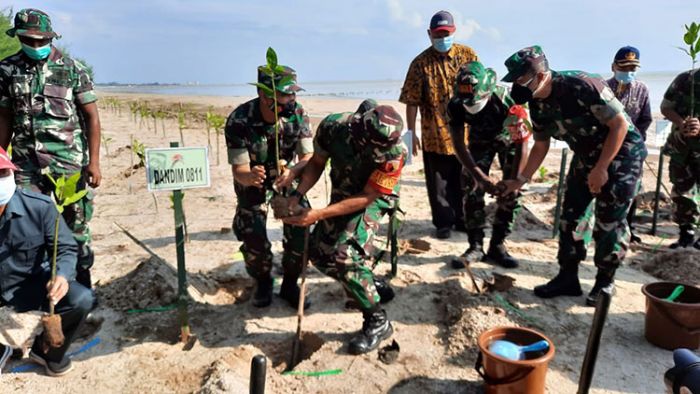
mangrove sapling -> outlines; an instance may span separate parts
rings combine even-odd
[[[688,118],[695,118],[695,80],[697,71],[695,71],[697,55],[700,54],[700,24],[694,22],[689,25],[685,25],[685,31],[683,39],[688,48],[678,47],[678,48],[687,54],[691,59],[690,86],[690,110]],[[690,136],[695,136],[698,134],[696,133]]]
[[[56,279],[57,265],[58,241],[58,233],[60,220],[65,208],[79,201],[88,193],[87,189],[77,190],[81,175],[80,171],[66,179],[63,175],[55,180],[51,175],[47,175],[54,186],[53,197],[58,214],[55,219],[54,228],[51,267],[50,283],[54,283]],[[60,347],[64,344],[65,338],[62,331],[61,316],[55,313],[55,304],[52,299],[49,303],[49,314],[42,317],[42,323],[44,327],[43,344],[44,351],[48,351],[49,348],[56,348]]]
[[[219,166],[220,164],[220,136],[223,132],[226,120],[223,116],[216,114],[215,113],[211,119],[211,126],[214,130],[216,135],[216,165]]]
[[[182,106],[181,102],[179,105],[179,109],[177,115],[178,126],[180,137],[180,142],[182,147],[185,147],[183,130],[185,129],[186,125],[186,114],[182,107]]]

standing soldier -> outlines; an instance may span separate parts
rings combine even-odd
[[[616,98],[622,103],[631,121],[641,134],[643,139],[646,141],[647,131],[652,121],[651,111],[648,88],[644,83],[636,78],[636,72],[640,66],[640,53],[637,48],[630,46],[626,46],[619,49],[616,54],[612,65],[612,69],[614,76],[606,81],[615,94]],[[631,242],[636,243],[642,242],[640,238],[634,234],[633,227],[633,222],[636,211],[636,199],[633,199],[627,219],[630,228],[631,238]]]
[[[452,15],[446,11],[439,11],[431,18],[428,34],[432,45],[416,57],[411,63],[406,76],[399,100],[406,105],[406,116],[407,126],[413,137],[412,153],[416,155],[421,143],[415,133],[417,112],[421,114],[421,135],[426,186],[431,210],[432,222],[436,229],[436,237],[440,239],[450,238],[453,225],[458,231],[464,231],[463,204],[461,178],[462,166],[455,156],[447,121],[447,106],[452,94],[454,80],[460,65],[477,59],[477,55],[470,47],[454,43],[454,35],[456,28]]]
[[[320,209],[307,209],[298,215],[283,220],[294,225],[307,226],[317,223],[312,233],[309,254],[314,264],[321,272],[338,280],[362,311],[364,320],[362,330],[349,344],[349,353],[354,354],[366,353],[376,348],[382,340],[392,336],[393,330],[385,311],[381,307],[382,295],[371,269],[371,262],[375,257],[373,241],[382,217],[397,208],[400,176],[407,151],[400,139],[403,123],[400,116],[392,107],[384,105],[377,106],[373,100],[364,100],[357,112],[338,113],[327,116],[318,127],[314,142],[314,154],[302,175],[300,183],[293,195],[291,207],[318,181],[330,159],[332,188],[330,205]]]
[[[565,141],[575,153],[566,180],[566,190],[561,218],[558,260],[560,267],[559,274],[546,284],[535,287],[535,295],[544,298],[563,296],[578,296],[582,294],[578,276],[578,265],[587,256],[583,240],[573,240],[574,232],[586,208],[594,197],[596,221],[593,233],[595,244],[594,262],[598,270],[595,283],[586,300],[587,305],[595,305],[599,293],[604,289],[613,291],[614,273],[623,260],[628,248],[629,238],[626,216],[639,185],[642,161],[647,153],[641,134],[629,120],[622,105],[601,78],[581,71],[550,71],[546,57],[538,45],[520,50],[507,59],[505,64],[509,72],[502,80],[514,83],[510,95],[517,104],[529,102],[530,106],[535,142],[526,165],[517,180],[503,181],[506,188],[504,194],[517,190],[529,180],[542,163],[548,151],[551,137]]]
[[[452,262],[453,267],[460,268],[466,263],[481,261],[484,257],[506,268],[518,267],[518,261],[507,252],[504,243],[505,238],[511,231],[513,222],[520,208],[518,192],[497,198],[497,207],[488,254],[484,254],[483,243],[486,218],[484,196],[485,192],[497,195],[496,182],[488,175],[493,161],[497,156],[503,172],[503,179],[515,179],[521,160],[526,160],[527,144],[522,141],[517,144],[512,142],[511,135],[504,124],[514,103],[505,87],[496,85],[496,72],[492,69],[487,69],[477,60],[461,66],[456,78],[453,97],[449,103],[448,110],[450,121],[449,125],[455,152],[464,167],[463,174],[465,181],[464,206],[469,208],[464,211],[465,223],[470,246],[460,257]],[[468,148],[464,141],[465,123],[470,125]]]
[[[296,92],[302,90],[297,84],[295,70],[284,66],[285,71],[274,76],[279,119],[279,157],[277,157],[275,130],[275,101],[259,88],[258,97],[240,105],[229,115],[225,128],[229,162],[232,166],[237,205],[233,223],[233,230],[238,240],[242,242],[241,250],[248,274],[256,280],[257,288],[252,302],[255,307],[266,307],[272,303],[273,281],[271,274],[273,256],[266,229],[268,205],[272,196],[289,187],[307,163],[313,152],[313,141],[308,119],[301,105],[296,100]],[[283,230],[283,243],[284,253],[282,259],[284,275],[280,296],[296,309],[301,294],[296,281],[300,275],[304,245],[304,228],[285,224]],[[261,65],[258,69],[258,81],[272,89],[272,78],[265,74]],[[277,174],[278,162],[283,161],[290,164],[296,156],[298,160],[292,168],[280,164],[281,174]],[[304,200],[303,205],[308,206],[308,202]]]
[[[35,9],[23,9],[14,16],[14,27],[5,32],[12,37],[18,36],[22,49],[16,54],[8,57],[0,62],[0,146],[6,148],[12,142],[12,159],[18,169],[15,175],[16,182],[20,187],[50,195],[55,188],[48,176],[55,178],[82,172],[79,188],[96,187],[101,183],[100,161],[100,123],[93,84],[85,66],[64,54],[52,45],[52,40],[61,37],[52,30],[48,14]],[[90,269],[94,261],[94,254],[90,247],[91,236],[88,224],[93,212],[93,192],[89,188],[87,196],[64,210],[63,215],[78,244],[78,255],[76,281],[88,288],[92,287]]]
[[[680,74],[676,77],[665,93],[661,106],[661,113],[674,124],[664,148],[664,153],[670,156],[669,172],[671,181],[673,185],[671,196],[674,204],[673,215],[674,221],[679,225],[680,233],[678,241],[672,244],[671,248],[687,247],[692,245],[700,250],[700,240],[695,241],[695,228],[700,221],[700,210],[697,203],[694,199],[693,190],[700,187],[700,123],[699,119],[700,109],[700,69],[693,69]]]

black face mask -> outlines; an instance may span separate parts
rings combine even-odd
[[[280,109],[278,112],[279,116],[286,118],[290,118],[291,117],[295,114],[296,110],[296,102],[293,100],[283,104],[279,105]]]
[[[513,83],[510,95],[516,104],[521,105],[530,102],[533,98],[533,91],[528,88],[528,87],[520,85],[516,83]]]

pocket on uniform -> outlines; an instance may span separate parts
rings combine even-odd
[[[32,236],[30,237],[25,237],[11,242],[11,250],[13,255],[21,270],[25,273],[31,273],[35,265],[37,259],[43,260],[45,256],[39,253],[45,241],[42,236]]]
[[[22,96],[27,95],[31,92],[31,87],[30,80],[29,76],[25,75],[17,75],[11,77],[10,84],[10,95],[13,97],[18,97]]]
[[[69,118],[72,113],[71,105],[72,95],[72,90],[66,86],[51,84],[47,83],[44,87],[43,94],[45,98],[45,110],[48,115],[53,117],[65,119]]]

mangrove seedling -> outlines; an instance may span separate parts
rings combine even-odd
[[[679,47],[678,48],[687,54],[691,59],[691,70],[695,70],[696,61],[697,55],[700,54],[700,24],[694,22],[689,25],[685,25],[685,32],[683,38],[684,42],[687,46],[687,48]],[[695,88],[694,83],[695,79],[694,72],[691,71],[690,77],[690,115],[690,119],[695,117],[694,109],[695,107],[694,99],[695,101]]]

